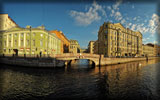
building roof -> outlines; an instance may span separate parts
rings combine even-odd
[[[134,32],[138,32],[139,33],[143,36],[141,32],[139,31],[134,31],[128,28],[126,28],[120,23],[112,23],[108,21],[107,24],[119,25],[123,27],[124,29],[129,30]],[[104,23],[106,23],[105,21]]]
[[[51,30],[51,31],[49,31],[49,33],[53,33],[57,35],[59,34],[62,36],[69,42],[68,38],[64,34],[62,31],[58,31],[58,30]],[[56,34],[56,33],[58,33],[58,34]],[[55,32],[57,32],[55,33]],[[58,37],[58,36],[57,37]]]
[[[19,26],[9,15],[8,17],[9,19],[19,27]]]
[[[0,14],[1,15],[7,15],[10,20],[14,23],[17,25],[15,26],[20,26],[7,14]]]

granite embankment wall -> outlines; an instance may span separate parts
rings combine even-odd
[[[59,61],[54,58],[31,58],[17,57],[1,57],[0,59],[0,63],[6,64],[9,65],[23,66],[30,67],[61,67],[65,66],[65,61]]]
[[[27,57],[0,57],[0,63],[11,65],[23,66],[30,67],[64,67],[65,65],[66,60],[65,62],[65,60],[56,60],[55,58],[51,57],[45,57],[41,58],[29,57],[25,58]],[[106,65],[115,64],[124,63],[136,61],[141,61],[145,60],[149,59],[147,60],[156,59],[160,59],[160,57],[147,57],[149,58],[144,57],[138,58],[139,57],[133,58],[106,58],[102,56],[101,59],[101,61],[99,61],[99,58],[94,58],[97,60],[91,60],[95,62],[95,65]]]
[[[160,57],[151,57],[145,58],[147,57],[142,57],[138,58],[140,57],[130,58],[104,58],[102,57],[100,64],[101,65],[106,65],[115,64],[124,63],[136,61],[142,61],[147,60],[145,61],[155,59],[160,59]]]

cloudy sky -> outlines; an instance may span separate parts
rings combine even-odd
[[[47,30],[56,30],[54,29],[60,30],[70,39],[74,39],[78,40],[81,47],[83,48],[87,47],[89,41],[92,40],[97,40],[98,31],[100,26],[105,22],[109,21],[113,23],[117,23],[120,22],[124,27],[129,28],[136,31],[140,31],[143,35],[143,43],[145,44],[150,42],[153,43],[158,43],[157,34],[158,27],[159,23],[159,17],[157,13],[157,6],[156,2],[154,3],[149,2],[149,3],[142,2],[138,3],[120,0],[112,2],[100,2],[100,0],[96,0],[98,1],[85,2],[81,1],[82,2],[72,2],[68,3],[58,2],[39,2],[22,3],[24,2],[18,3],[19,2],[13,3],[4,3],[3,8],[4,6],[4,12],[2,13],[8,13],[9,15],[19,26],[24,27],[27,25],[31,25],[32,27],[36,27],[41,25],[45,26]]]

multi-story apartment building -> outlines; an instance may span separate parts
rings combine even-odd
[[[149,44],[144,45],[144,43],[142,47],[143,47],[143,56],[155,56],[154,46],[152,45],[147,45]]]
[[[34,55],[36,56],[42,54],[59,54],[60,52],[60,48],[61,42],[57,37],[55,34],[51,34],[47,31],[45,30],[44,26],[39,27],[35,28],[31,28],[31,26],[27,26],[26,28],[17,27],[1,32],[0,37],[0,54],[8,54],[25,55]]]
[[[88,53],[94,54],[92,53],[94,53],[94,45],[95,41],[90,41],[88,45]]]
[[[143,43],[143,55],[146,56],[159,56],[160,54],[160,46],[155,44],[149,43],[145,45]]]
[[[158,45],[154,45],[155,52],[155,56],[160,56],[160,46]]]
[[[136,56],[134,55],[141,56],[142,54],[142,34],[140,32],[136,32],[124,27],[123,26],[122,24],[118,23],[103,22],[105,23],[101,26],[100,27],[98,34],[98,50],[99,54],[102,54],[109,57],[114,56]]]
[[[19,26],[7,15],[9,14],[0,14],[0,31],[2,31],[10,29],[14,27],[15,27]]]
[[[48,32],[56,34],[56,36],[60,39],[62,43],[61,44],[61,53],[68,53],[69,51],[70,42],[63,33],[62,31],[54,30]]]
[[[93,50],[94,52],[94,54],[98,54],[98,40],[96,40],[94,44]]]
[[[72,53],[80,53],[80,46],[77,40],[70,40],[70,47],[69,52]]]

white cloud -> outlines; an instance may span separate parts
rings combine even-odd
[[[70,12],[70,16],[72,16],[75,20],[78,25],[81,25],[86,26],[92,23],[92,22],[101,20],[100,12],[102,15],[102,16],[106,17],[106,13],[104,9],[101,5],[99,5],[94,1],[91,7],[90,6],[87,12],[82,12],[71,10]]]
[[[138,18],[134,17],[133,20],[136,20]]]
[[[156,40],[152,43],[157,44],[158,44],[158,40],[157,42]]]
[[[119,10],[118,6],[119,8],[119,6],[122,2],[122,0],[120,0],[116,2],[114,6],[113,4],[113,9],[115,10]]]
[[[111,6],[107,6],[107,9],[110,10],[112,9]]]
[[[136,26],[136,24],[133,24],[131,28],[131,30],[135,30]]]
[[[110,16],[114,18],[116,18],[114,19],[120,22],[122,22],[122,24],[125,23],[125,20],[124,20],[122,15],[120,11],[119,12],[119,7],[122,2],[122,0],[118,0],[114,5],[106,7],[111,11]]]
[[[122,13],[120,11],[119,7],[122,2],[123,1],[120,1],[116,2],[116,4],[107,7],[108,9],[109,11],[110,9],[110,16],[116,20],[117,21],[118,21],[126,27],[132,29],[130,30],[139,31],[143,34],[148,34],[149,36],[149,37],[142,40],[148,42],[148,40],[149,40],[153,39],[157,30],[159,30],[159,35],[160,33],[160,29],[159,24],[160,26],[159,16],[157,14],[153,14],[151,18],[150,19],[150,20],[143,18],[140,16],[136,16],[132,18],[130,18],[126,15],[122,15]],[[133,5],[130,7],[135,8],[135,6]],[[147,16],[146,18],[148,18]]]
[[[120,12],[118,10],[115,14],[115,19],[119,21],[120,20],[122,19],[122,16]]]
[[[158,15],[154,13],[149,21],[149,25],[148,25],[150,29],[148,30],[152,33],[150,34],[155,34],[157,30],[159,25],[160,25],[159,18],[159,16]]]
[[[123,24],[125,24],[126,20],[124,19],[122,19],[121,22]]]

